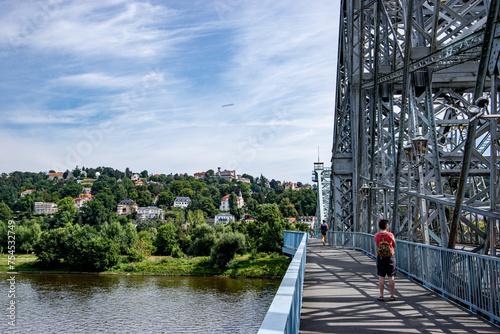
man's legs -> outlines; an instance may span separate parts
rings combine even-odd
[[[388,276],[389,282],[389,287],[391,295],[391,297],[394,297],[395,283],[395,278],[394,276],[390,276],[389,278]]]
[[[383,276],[379,276],[379,283],[380,297],[383,297],[384,295],[384,291],[385,277]]]

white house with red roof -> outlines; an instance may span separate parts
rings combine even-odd
[[[230,194],[228,194],[221,199],[220,211],[228,211],[230,210],[229,201]],[[237,196],[237,208],[242,208],[245,204],[243,197],[240,190],[240,192]]]
[[[221,169],[222,168],[218,167],[218,171],[216,174],[218,177],[229,180],[230,181],[236,177],[236,171],[234,170],[227,170],[221,171]]]
[[[60,172],[57,172],[53,173],[49,173],[49,180],[54,180],[63,179],[64,177],[64,173]]]
[[[200,173],[195,173],[194,176],[195,179],[204,179],[206,174],[205,172],[198,172]]]
[[[79,210],[86,205],[87,202],[94,199],[94,196],[90,194],[85,193],[81,193],[79,197],[73,199],[75,203],[76,208]]]
[[[32,189],[28,189],[24,191],[22,191],[20,196],[23,197],[27,195],[31,194],[35,192],[36,191]]]

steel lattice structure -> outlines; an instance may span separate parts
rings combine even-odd
[[[498,78],[500,63],[500,26],[498,22],[499,0],[343,0],[341,4],[336,102],[332,158],[329,221],[335,231],[374,232],[378,218],[385,217],[391,221],[391,228],[399,238],[452,248],[458,243],[476,245],[475,251],[494,253],[498,239],[499,205],[499,175]]]
[[[330,202],[331,168],[325,168],[323,162],[318,162],[314,164],[314,169],[313,174],[312,181],[316,183],[318,193],[317,198],[316,218],[314,224],[313,229],[317,237],[319,237],[319,227],[323,220],[327,220],[330,212],[329,204]]]

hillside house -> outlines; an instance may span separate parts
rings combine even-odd
[[[230,181],[236,177],[236,173],[235,170],[227,170],[221,171],[221,169],[222,168],[218,167],[218,171],[216,174],[216,176]]]
[[[86,205],[86,203],[94,199],[94,196],[90,195],[92,194],[85,193],[81,193],[79,197],[73,199],[75,203],[76,208],[79,210]]]
[[[141,221],[159,219],[164,219],[164,210],[154,206],[149,206],[151,207],[139,207],[137,208],[136,219]]]
[[[220,211],[230,211],[229,200],[230,195],[225,195],[221,200]],[[243,208],[244,204],[245,205],[243,197],[241,193],[241,191],[237,196],[237,208]]]
[[[131,199],[127,198],[118,203],[117,210],[117,215],[125,215],[133,213],[137,211],[138,207],[137,203]]]
[[[56,172],[54,173],[49,173],[49,180],[62,180],[64,177],[64,173],[60,172]]]
[[[35,192],[36,191],[32,189],[28,189],[24,191],[22,191],[20,196],[23,197],[27,195],[31,194]]]
[[[174,201],[174,207],[185,208],[191,203],[191,199],[188,197],[176,197]]]
[[[44,215],[52,214],[56,213],[58,211],[58,207],[57,204],[48,202],[35,202],[34,205],[34,213],[37,214],[46,214]]]
[[[308,224],[311,229],[314,227],[314,223],[316,219],[316,217],[314,216],[299,216],[297,221],[303,223]]]
[[[194,176],[194,178],[198,180],[199,179],[204,179],[206,174],[205,172],[198,172],[200,173],[195,173]]]
[[[231,214],[227,213],[220,213],[216,215],[215,214],[214,223],[221,223],[225,225],[226,225],[231,222],[233,222],[235,221],[235,217]]]

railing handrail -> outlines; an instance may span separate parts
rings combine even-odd
[[[466,306],[473,313],[481,313],[488,317],[491,322],[497,325],[500,323],[500,258],[458,250],[444,248],[396,239],[396,252],[397,266],[398,270],[412,279],[417,280],[425,286],[438,292],[444,297]],[[376,249],[374,235],[360,232],[340,232],[328,231],[328,238],[329,245],[344,247],[360,250],[375,258]]]
[[[441,250],[450,251],[454,253],[460,253],[464,255],[468,255],[480,258],[489,259],[495,259],[499,261],[500,261],[500,258],[482,254],[472,253],[467,251],[454,249],[443,248],[438,246],[432,245],[428,245],[409,241],[400,239],[396,239],[396,243],[402,243],[423,246],[430,249]],[[361,232],[335,232],[338,233],[356,233],[361,235],[365,235],[369,236],[374,237],[374,234],[372,234]],[[332,233],[335,231],[328,231]],[[375,256],[375,253],[371,255]]]
[[[284,231],[284,244],[291,248],[296,246],[295,254],[284,277],[280,286],[271,304],[258,332],[259,334],[282,333],[298,333],[300,324],[300,315],[302,300],[302,293],[304,278],[308,237],[308,233],[302,232]],[[300,242],[297,246],[297,240],[300,236]]]

